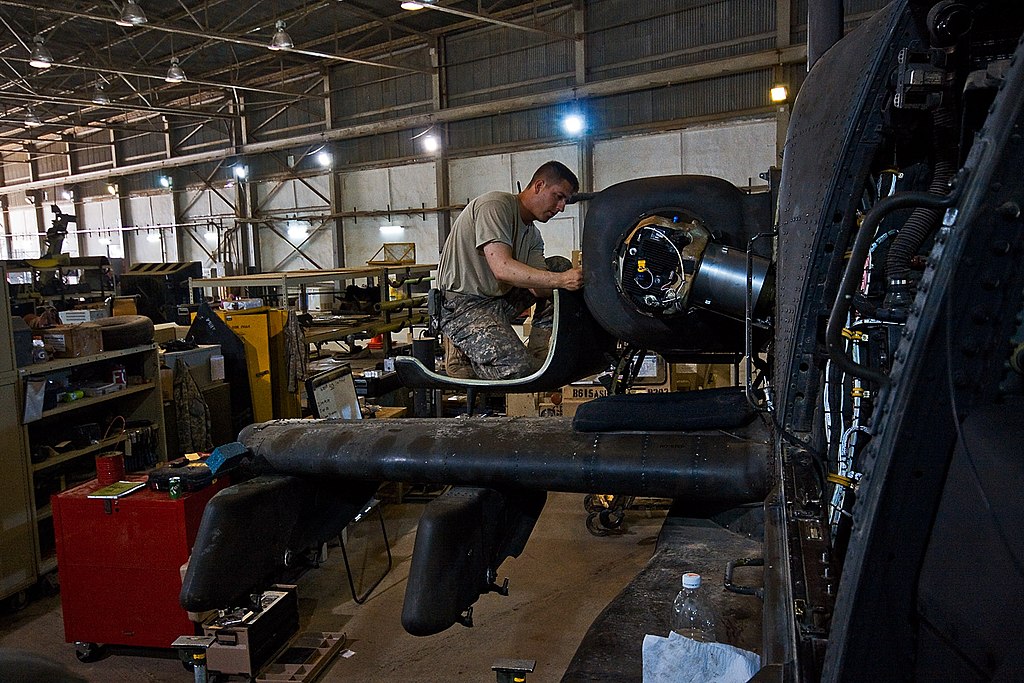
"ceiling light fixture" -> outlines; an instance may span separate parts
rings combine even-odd
[[[218,233],[212,229],[204,232],[204,238],[210,241],[214,241],[214,242],[218,240]]]
[[[51,54],[44,44],[44,38],[40,35],[34,36],[34,47],[31,52],[30,56],[29,65],[38,69],[46,69],[51,67],[53,63],[53,59]]]
[[[109,194],[113,195],[117,195],[118,191],[118,185],[112,181],[108,181],[106,188]]]
[[[169,188],[173,186],[173,181],[171,177],[166,175],[160,175],[158,181],[161,187],[165,188]]]
[[[432,134],[423,136],[421,143],[424,150],[429,153],[436,153],[440,148],[440,141],[435,135]]]
[[[233,173],[234,177],[240,180],[245,180],[248,176],[249,170],[247,165],[243,164],[236,164],[233,168]]]
[[[320,166],[326,168],[331,166],[333,162],[333,157],[331,153],[323,150],[317,153],[316,158]]]
[[[117,25],[128,27],[137,26],[147,23],[147,18],[141,7],[133,0],[127,0],[127,1],[119,17],[116,21]]]
[[[293,48],[294,44],[291,37],[285,30],[286,23],[282,20],[278,20],[275,25],[276,30],[269,45],[269,49],[274,51],[285,50]]]
[[[28,127],[33,128],[41,126],[42,122],[38,116],[31,107],[29,107],[26,116],[25,121],[25,125]]]
[[[401,9],[410,11],[414,11],[419,10],[424,8],[423,4],[419,2],[405,1],[400,4]]]
[[[564,117],[561,122],[563,130],[566,134],[574,136],[579,135],[585,131],[586,125],[585,119],[580,115],[575,112]]]
[[[169,83],[179,83],[185,81],[186,77],[184,71],[179,65],[179,61],[176,57],[172,57],[170,66],[165,77],[165,81]]]
[[[157,243],[161,241],[161,233],[148,233],[146,238],[148,242],[153,243]]]
[[[101,82],[97,82],[93,94],[91,101],[95,104],[100,105],[106,105],[110,102],[105,92],[105,85]]]
[[[788,88],[782,84],[775,84],[770,90],[770,98],[773,103],[782,103],[787,101],[788,97]]]

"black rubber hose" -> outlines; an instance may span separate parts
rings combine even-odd
[[[861,279],[869,248],[879,224],[884,217],[893,211],[906,208],[921,207],[940,212],[956,203],[958,191],[942,197],[925,192],[908,192],[881,199],[866,215],[855,239],[826,328],[826,345],[829,357],[838,367],[853,376],[873,381],[885,388],[889,383],[889,377],[879,370],[855,363],[845,352],[842,331],[851,306],[854,291]]]
[[[936,229],[943,210],[923,207],[916,208],[901,229],[890,247],[886,261],[886,273],[889,283],[909,280],[911,261],[927,238]],[[928,194],[941,197],[948,193],[949,185],[956,171],[956,146],[950,140],[955,140],[954,115],[947,109],[939,109],[933,115],[933,134],[940,156],[935,163],[931,182],[927,190]]]

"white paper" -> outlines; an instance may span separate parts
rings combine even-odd
[[[643,642],[643,683],[745,683],[761,669],[759,655],[722,643],[712,643],[696,641],[672,632],[668,638],[652,635],[646,635]]]

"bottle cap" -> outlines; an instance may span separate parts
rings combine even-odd
[[[699,588],[701,584],[701,577],[698,573],[685,573],[682,577],[682,584],[684,588],[691,589]]]

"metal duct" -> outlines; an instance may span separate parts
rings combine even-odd
[[[497,488],[512,486],[541,490],[587,493],[606,491],[618,494],[686,499],[689,503],[730,506],[763,500],[770,488],[769,441],[760,422],[728,434],[716,431],[680,433],[575,433],[570,418],[464,418],[440,420],[412,418],[392,421],[282,420],[246,427],[239,439],[253,451],[257,470],[355,479],[457,484]]]
[[[807,39],[807,70],[809,71],[820,57],[834,44],[844,36],[844,9],[842,0],[808,0]]]

